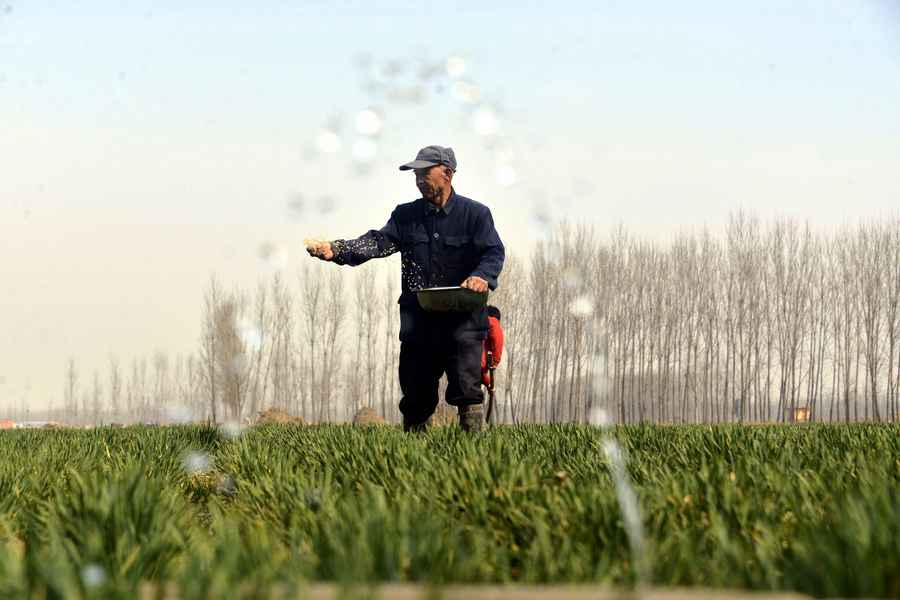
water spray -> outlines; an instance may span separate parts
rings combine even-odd
[[[606,410],[599,408],[591,410],[590,419],[591,424],[601,429],[602,447],[613,478],[617,499],[624,522],[636,575],[636,588],[639,593],[649,581],[649,571],[641,517],[638,501],[627,470],[627,453],[617,440],[613,434],[613,427]]]

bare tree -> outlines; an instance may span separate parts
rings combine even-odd
[[[299,387],[293,371],[294,359],[296,350],[294,346],[294,330],[295,322],[293,314],[294,305],[291,293],[281,278],[277,276],[272,283],[272,295],[274,304],[273,315],[270,327],[270,341],[271,347],[269,355],[271,363],[271,369],[267,368],[267,373],[270,373],[274,405],[283,409],[289,409],[299,393]]]
[[[153,356],[152,363],[154,371],[153,385],[151,413],[151,417],[155,422],[159,422],[162,412],[162,407],[167,406],[170,400],[169,385],[169,363],[168,356],[161,351],[156,351]]]
[[[238,292],[233,292],[226,296],[214,311],[215,334],[217,347],[216,384],[218,395],[225,409],[225,415],[227,419],[236,421],[240,420],[249,389],[252,366],[247,337],[256,335],[254,331],[244,331],[245,324],[242,322],[246,308],[246,297]],[[256,343],[255,339],[249,343]]]
[[[217,422],[218,387],[217,382],[219,378],[218,368],[220,363],[220,341],[217,335],[217,312],[222,301],[222,290],[217,278],[213,275],[210,279],[204,294],[203,322],[201,340],[200,358],[203,369],[203,379],[210,407],[210,415],[213,423]]]
[[[373,300],[377,295],[377,272],[373,268],[368,268],[358,277],[364,298],[363,320],[361,324],[360,338],[364,340],[365,374],[365,398],[364,405],[373,404],[377,397],[376,388],[377,359],[378,361],[377,346],[379,325],[382,315],[377,304]],[[385,415],[388,409],[383,403],[380,412]]]
[[[864,417],[868,421],[870,403],[874,420],[881,420],[878,402],[879,375],[882,362],[881,344],[883,333],[883,305],[886,293],[886,270],[882,265],[885,256],[889,256],[888,240],[876,227],[863,227],[857,231],[854,255],[857,278],[856,284],[859,291],[865,361],[867,378],[866,383]]]
[[[120,407],[122,388],[122,378],[118,358],[114,356],[110,356],[109,361],[109,371],[108,375],[109,387],[109,400],[108,405],[112,415],[117,418],[120,412]]]
[[[321,411],[316,402],[322,402],[318,395],[321,384],[323,363],[320,354],[324,342],[319,334],[321,327],[321,311],[327,301],[323,274],[319,265],[306,264],[300,275],[300,304],[303,317],[303,333],[305,342],[298,345],[304,352],[297,352],[303,367],[303,375],[306,384],[303,389],[300,412],[306,418]]]
[[[68,418],[75,418],[78,414],[78,397],[79,393],[78,386],[78,375],[74,358],[70,357],[67,362],[64,391],[64,412]]]
[[[853,259],[852,239],[849,234],[838,237],[834,243],[837,250],[837,262],[835,275],[838,279],[838,319],[835,325],[835,330],[840,342],[837,354],[838,359],[840,392],[844,407],[844,420],[851,421],[851,391],[854,386],[853,355],[854,342],[857,336],[858,314],[858,290],[856,286]],[[854,408],[856,403],[854,397]]]
[[[381,405],[386,407],[383,416],[387,419],[396,409],[396,403],[397,375],[395,361],[395,357],[398,353],[398,329],[396,321],[397,309],[397,288],[395,274],[386,270],[384,274],[384,288],[381,305],[383,326],[382,331],[382,360]]]
[[[245,340],[245,350],[253,355],[247,357],[250,362],[249,368],[249,390],[250,414],[257,413],[264,400],[268,386],[268,370],[270,363],[266,358],[272,356],[272,342],[274,338],[271,332],[270,304],[267,285],[261,282],[257,287],[257,292],[255,298],[255,308],[252,319],[246,324],[249,328],[245,337],[252,336],[253,340]]]
[[[338,379],[342,370],[343,356],[341,340],[341,334],[346,317],[343,287],[343,274],[339,271],[329,271],[327,278],[327,295],[329,300],[324,308],[321,323],[321,334],[324,344],[320,358],[323,362],[321,369],[322,375],[318,418],[323,421],[336,418],[336,407],[334,402],[339,385]]]
[[[521,369],[521,363],[525,361],[524,350],[526,346],[526,334],[528,322],[526,313],[527,305],[523,300],[526,284],[520,259],[515,254],[508,254],[500,278],[497,291],[491,295],[490,301],[501,309],[501,320],[508,342],[504,351],[503,368],[498,370],[498,401],[501,397],[506,413],[506,422],[518,423],[520,419],[519,403],[523,395],[517,392],[522,388],[518,374]]]
[[[882,265],[886,290],[885,301],[885,325],[888,348],[887,362],[886,403],[886,412],[889,419],[897,421],[900,416],[900,406],[898,406],[898,384],[900,384],[900,357],[898,351],[898,338],[900,338],[900,267],[900,219],[894,219],[888,224],[884,233],[887,247]]]
[[[102,409],[102,401],[103,391],[99,371],[93,370],[92,384],[90,396],[90,422],[95,424],[99,422]]]

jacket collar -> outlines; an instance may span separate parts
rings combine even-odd
[[[451,193],[447,201],[444,206],[440,208],[436,207],[428,201],[423,199],[426,214],[429,214],[433,212],[442,212],[445,214],[449,215],[455,204],[457,194],[451,185]]]

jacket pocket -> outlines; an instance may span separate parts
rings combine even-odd
[[[444,236],[444,241],[445,245],[455,248],[466,247],[471,247],[472,242],[472,238],[469,236]]]
[[[443,252],[445,262],[450,269],[467,271],[473,268],[474,247],[470,236],[445,236],[443,239],[444,243]]]
[[[415,247],[415,245],[429,242],[429,238],[427,234],[423,232],[406,232],[402,238],[401,245],[405,248]]]

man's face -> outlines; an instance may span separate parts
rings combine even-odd
[[[449,169],[441,165],[416,169],[414,169],[415,178],[417,187],[425,199],[438,198],[448,183],[448,178],[445,171]]]

